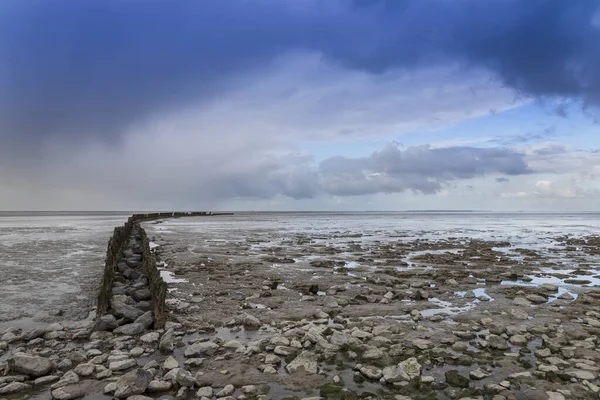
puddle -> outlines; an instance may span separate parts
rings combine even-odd
[[[420,310],[420,313],[423,317],[428,318],[440,314],[454,315],[471,310],[475,306],[472,303],[464,306],[456,306],[449,302],[441,300],[437,298],[430,298],[429,302],[439,307],[440,308],[435,308]]]
[[[175,278],[173,272],[162,269],[158,271],[160,271],[160,275],[162,279],[163,279],[165,283],[186,283],[189,281],[183,278]]]
[[[473,303],[478,303],[482,301],[478,298],[481,297],[487,298],[487,302],[491,302],[495,301],[495,299],[486,293],[484,288],[476,288],[471,291],[474,293],[475,297],[473,300]],[[458,291],[454,293],[455,295],[460,297],[464,297],[468,291]]]

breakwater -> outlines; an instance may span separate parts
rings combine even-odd
[[[230,215],[230,213],[194,212],[162,212],[158,213],[133,214],[122,226],[115,227],[113,235],[109,240],[103,276],[99,291],[97,305],[97,317],[111,315],[116,318],[123,318],[133,326],[124,329],[140,330],[140,325],[135,325],[138,318],[150,311],[153,317],[152,324],[155,329],[163,328],[166,319],[165,306],[167,286],[161,277],[145,231],[140,225],[141,222],[166,218]],[[111,320],[104,318],[105,323],[112,324]],[[146,316],[144,324],[148,324]]]

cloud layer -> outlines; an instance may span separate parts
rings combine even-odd
[[[310,1],[272,0],[258,2],[205,0],[201,2],[125,1],[89,1],[63,0],[56,2],[6,0],[0,7],[0,132],[22,138],[68,136],[72,141],[81,136],[119,137],[128,126],[158,112],[175,109],[190,102],[209,101],[252,71],[265,67],[279,56],[296,51],[318,52],[325,59],[348,68],[377,74],[392,70],[407,70],[458,63],[467,68],[486,69],[508,87],[525,96],[564,101],[580,100],[585,107],[596,108],[600,103],[600,52],[599,3],[594,0],[567,1],[555,0],[503,0],[450,2],[439,0],[409,1],[387,0],[358,0]]]

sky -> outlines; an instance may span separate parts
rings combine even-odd
[[[169,1],[163,0],[4,0],[0,2],[0,210],[222,210],[379,211],[441,209],[556,211],[597,211],[600,185],[600,3],[596,0],[237,0]]]

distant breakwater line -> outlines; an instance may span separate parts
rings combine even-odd
[[[166,320],[165,305],[167,285],[161,277],[145,231],[139,223],[146,221],[169,218],[229,215],[234,213],[190,212],[162,212],[158,213],[133,214],[123,226],[115,227],[114,232],[108,243],[104,272],[98,296],[96,313],[98,317],[111,313],[119,317],[121,306],[117,306],[113,298],[113,294],[120,296],[131,296],[126,299],[144,309],[148,308],[152,311],[154,328],[158,329],[163,327]],[[118,281],[118,288],[114,287]]]

